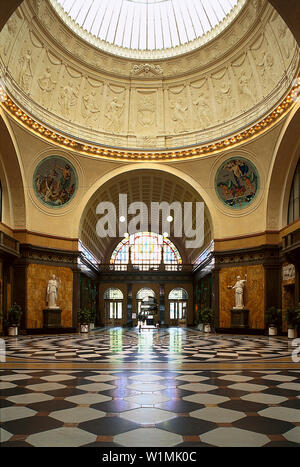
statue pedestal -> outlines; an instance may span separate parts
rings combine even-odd
[[[44,309],[43,312],[43,327],[46,328],[60,328],[62,327],[61,322],[61,316],[62,310],[59,308],[55,309]]]
[[[245,329],[249,327],[249,310],[245,309],[232,309],[231,312],[231,328],[241,328]]]

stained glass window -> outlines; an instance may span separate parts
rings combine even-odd
[[[158,269],[159,265],[163,263],[167,269],[171,270],[173,265],[175,270],[178,265],[182,265],[182,260],[178,250],[172,242],[166,237],[159,234],[147,232],[141,232],[125,237],[118,245],[111,257],[110,263],[119,267],[120,270],[125,269],[128,264],[130,263],[139,269],[145,270],[152,269]]]

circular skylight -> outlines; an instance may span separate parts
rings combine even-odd
[[[237,15],[247,0],[50,0],[52,5],[67,25],[83,38],[99,48],[118,55],[134,58],[161,58],[180,54],[199,47],[210,40],[222,31]]]

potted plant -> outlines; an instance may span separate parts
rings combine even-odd
[[[22,311],[21,307],[15,303],[14,304],[8,311],[7,316],[5,320],[5,325],[7,326],[8,330],[8,335],[11,336],[17,336],[18,334],[18,328],[20,327],[21,317],[23,312]]]
[[[214,320],[214,316],[212,310],[209,308],[204,308],[200,313],[200,319],[204,326],[204,332],[209,333],[211,332],[211,328]]]
[[[276,336],[278,332],[278,327],[280,327],[281,319],[281,310],[273,306],[269,308],[266,312],[266,324],[268,327],[268,332],[270,336]]]
[[[287,324],[288,330],[288,338],[293,339],[297,338],[297,327],[300,323],[300,304],[298,304],[298,305],[295,309],[291,308],[287,308],[285,315],[285,320]]]
[[[81,333],[85,333],[89,332],[90,316],[90,310],[86,308],[82,309],[80,309],[78,315],[78,319],[80,326],[80,331]]]

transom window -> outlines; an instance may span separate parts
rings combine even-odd
[[[178,250],[170,240],[164,236],[159,234],[147,232],[141,232],[126,237],[122,240],[114,251],[111,257],[110,263],[114,265],[119,265],[121,269],[127,269],[121,266],[131,264],[142,270],[147,270],[151,267],[158,268],[160,264],[167,265],[166,269],[172,269],[172,264],[175,268],[182,263],[182,260]]]
[[[149,297],[154,298],[155,298],[155,293],[152,289],[148,288],[143,288],[139,290],[136,297],[137,300],[143,300]]]
[[[123,300],[123,294],[120,289],[115,288],[111,288],[107,290],[106,291],[104,294],[104,299],[107,300]]]
[[[188,299],[188,295],[186,290],[182,288],[176,288],[171,291],[169,295],[169,300],[186,300]]]

